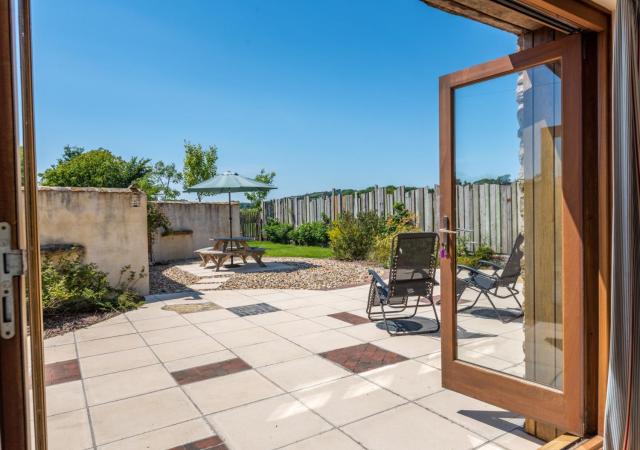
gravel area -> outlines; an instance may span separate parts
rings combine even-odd
[[[306,289],[323,290],[349,287],[370,283],[370,277],[366,269],[376,266],[370,263],[339,261],[331,259],[287,258],[278,258],[272,257],[264,260],[268,267],[269,261],[276,261],[291,267],[290,269],[249,273],[235,273],[230,279],[223,283],[220,289]],[[381,274],[383,269],[376,268]]]
[[[151,266],[149,272],[150,294],[169,293],[181,292],[189,290],[187,286],[196,283],[199,279],[199,277],[182,270],[173,265],[155,265]]]
[[[62,314],[52,315],[44,317],[44,338],[46,339],[72,331],[87,327],[94,324],[122,314],[122,312],[95,312],[93,313],[76,314],[78,313]]]

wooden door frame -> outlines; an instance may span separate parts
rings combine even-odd
[[[456,272],[455,235],[448,234],[444,236],[451,250],[448,258],[441,261],[442,295],[442,353],[443,387],[457,391],[535,419],[552,423],[566,430],[583,435],[586,430],[585,412],[586,384],[585,362],[586,338],[585,328],[574,324],[585,324],[584,288],[583,271],[569,270],[578,261],[584,261],[584,250],[582,238],[584,228],[583,211],[582,95],[576,94],[582,92],[582,35],[577,34],[440,77],[440,147],[441,217],[448,216],[450,221],[449,229],[456,229],[454,129],[454,89],[554,61],[561,61],[562,81],[562,122],[565,136],[575,136],[575,139],[563,139],[563,169],[562,184],[565,201],[563,208],[563,271],[564,375],[566,382],[563,391],[558,390],[457,360],[457,339],[455,289]]]
[[[37,189],[31,57],[30,0],[0,0],[0,159],[0,221],[10,223],[13,249],[22,249],[27,276],[16,276],[13,280],[13,294],[14,318],[16,322],[15,335],[12,339],[0,339],[0,447],[15,450],[30,448],[44,450],[47,444],[44,368],[44,351],[41,295],[40,262],[36,199]],[[23,133],[22,156],[18,151],[20,125]],[[18,112],[19,99],[22,103],[21,117]],[[26,294],[27,287],[30,303],[27,307]],[[20,58],[20,72],[18,72],[17,58]],[[27,340],[31,342],[29,350]],[[28,320],[29,333],[26,326]]]
[[[17,85],[14,56],[15,44],[14,13],[11,0],[0,0],[0,174],[0,221],[8,222],[11,229],[11,244],[13,248],[19,248],[19,243],[21,214],[17,188],[19,184],[18,135],[18,123],[16,91]],[[14,315],[16,322],[15,336],[10,339],[0,339],[0,446],[5,449],[26,449],[28,444],[29,420],[28,400],[26,394],[30,382],[27,377],[28,369],[26,351],[24,347],[26,330],[24,326],[20,326],[19,318],[25,315],[23,298],[24,286],[22,277],[14,277],[13,281]]]

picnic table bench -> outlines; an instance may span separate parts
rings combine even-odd
[[[259,247],[252,247],[246,244],[246,240],[238,241],[236,237],[233,242],[243,242],[241,245],[224,245],[219,242],[225,239],[216,240],[215,246],[199,249],[194,252],[202,259],[200,266],[204,267],[210,262],[214,263],[217,272],[224,263],[230,256],[236,256],[241,258],[246,265],[248,257],[252,257],[260,267],[266,267],[262,261],[262,257],[267,249]]]

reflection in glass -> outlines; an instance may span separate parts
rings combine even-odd
[[[555,62],[457,89],[454,94],[455,166],[457,186],[456,218],[459,235],[457,243],[458,359],[560,389],[563,385],[562,271],[561,102],[560,62]]]

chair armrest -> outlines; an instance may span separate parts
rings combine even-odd
[[[465,265],[460,264],[458,265],[457,266],[457,274],[458,274],[463,270],[465,270],[471,273],[471,274],[475,274],[480,273],[478,270],[472,267]]]
[[[500,270],[504,268],[504,266],[495,262],[486,260],[479,260],[480,265],[481,264],[490,266],[498,270]]]
[[[368,269],[368,273],[372,276],[372,281],[373,281],[377,284],[386,289],[388,288],[388,285],[374,269]]]
[[[471,278],[473,279],[476,284],[478,283],[478,279],[484,279],[489,280],[494,283],[498,282],[499,281],[499,277],[494,274],[488,274],[481,272],[478,271],[473,274]]]

